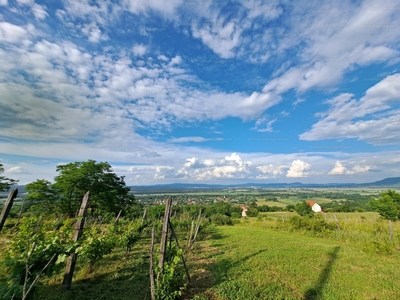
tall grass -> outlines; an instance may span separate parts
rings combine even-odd
[[[332,215],[316,215],[310,218],[302,218],[293,214],[282,215],[275,214],[274,217],[266,216],[258,218],[255,225],[263,227],[292,232],[299,231],[305,234],[322,238],[356,244],[360,245],[363,250],[381,253],[392,253],[396,251],[400,251],[400,222],[395,222],[384,220],[371,213],[343,213]],[[250,222],[249,220],[244,220],[243,223]]]

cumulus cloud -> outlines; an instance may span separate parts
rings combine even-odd
[[[335,165],[332,170],[327,174],[331,175],[341,175],[346,173],[346,168],[338,161],[336,161]]]
[[[311,169],[311,165],[301,160],[297,160],[299,159],[293,161],[291,166],[287,172],[286,175],[286,177],[307,177],[308,175],[306,171],[310,170]]]
[[[278,165],[268,164],[270,165],[265,165],[257,166],[256,169],[260,171],[265,174],[265,173],[273,175],[273,179],[274,178],[278,177],[284,174],[284,170],[288,168],[287,167]],[[260,175],[259,175],[261,179],[267,178],[269,177],[264,177]]]

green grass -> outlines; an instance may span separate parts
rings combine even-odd
[[[259,218],[250,218],[240,219],[240,223],[234,226],[210,227],[206,233],[201,234],[193,250],[185,255],[192,279],[192,284],[182,298],[200,300],[307,299],[400,299],[400,273],[398,269],[400,258],[400,222],[393,222],[393,237],[397,242],[397,248],[390,254],[377,254],[374,248],[365,249],[365,241],[374,241],[376,235],[383,241],[388,235],[388,222],[375,221],[376,213],[335,213],[342,229],[329,234],[322,233],[317,237],[310,232],[290,232],[283,227],[277,231],[277,227],[283,215],[286,227],[288,217],[297,213],[283,212],[261,213]],[[78,260],[71,291],[64,291],[60,289],[63,273],[41,280],[34,299],[46,300],[51,299],[71,300],[78,299],[150,299],[149,288],[149,232],[145,232],[145,238],[133,247],[131,254],[126,257],[123,250],[117,249],[98,263],[91,274],[87,274],[87,266]],[[0,255],[4,255],[7,247],[7,242],[11,237],[9,227],[0,237]],[[6,271],[0,263],[0,281],[5,279]],[[185,245],[184,236],[182,235],[180,244]],[[328,220],[334,216],[327,213]]]
[[[261,199],[257,201],[257,205],[260,206],[264,205],[280,207],[286,207],[287,205],[283,203],[279,202],[272,201],[268,201],[262,200]]]
[[[208,241],[201,243],[197,249],[196,254],[194,268],[203,270],[197,273],[194,278],[200,280],[200,285],[194,284],[194,293],[189,296],[197,295],[195,299],[230,299],[381,299],[400,299],[400,275],[397,269],[400,258],[399,252],[392,255],[380,255],[363,252],[359,245],[307,236],[300,233],[279,232],[272,229],[260,227],[260,222],[247,221],[244,226],[219,227],[214,237]]]

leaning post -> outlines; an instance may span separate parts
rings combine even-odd
[[[2,210],[0,217],[0,231],[1,231],[3,227],[9,213],[11,209],[13,204],[13,200],[15,199],[18,194],[18,188],[16,188],[10,192],[5,204]]]
[[[76,222],[74,230],[73,241],[75,242],[82,236],[85,221],[86,213],[89,201],[89,191],[84,195],[78,215],[78,219]],[[72,279],[74,270],[76,263],[77,257],[77,253],[73,252],[69,257],[67,261],[66,268],[62,285],[62,290],[67,290],[71,288]]]

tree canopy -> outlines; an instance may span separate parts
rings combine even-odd
[[[4,176],[0,176],[0,191],[8,191],[12,185],[16,184],[19,181],[17,180],[11,179]],[[0,173],[1,175],[4,171],[3,165],[0,162]]]
[[[303,201],[299,203],[298,203],[294,206],[294,210],[301,216],[308,216],[313,214],[312,208],[304,201]]]
[[[92,214],[101,214],[111,212],[116,214],[120,210],[127,212],[135,203],[133,195],[129,194],[130,189],[125,185],[124,176],[120,177],[113,173],[110,165],[106,162],[97,162],[93,160],[89,160],[84,162],[76,162],[63,165],[58,165],[56,170],[60,174],[54,178],[56,183],[52,184],[44,180],[39,180],[27,185],[28,199],[35,201],[47,210],[60,213],[65,213],[72,217],[79,208],[80,204],[85,193],[90,191],[90,201],[89,206]]]
[[[400,219],[400,194],[392,190],[388,190],[383,192],[377,200],[373,200],[369,202],[372,209],[377,212],[385,219],[395,221]]]

